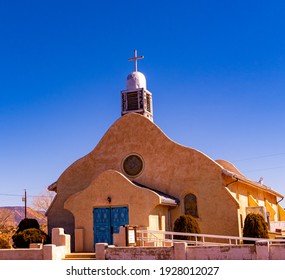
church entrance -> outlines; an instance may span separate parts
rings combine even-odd
[[[129,222],[128,207],[106,207],[102,208],[93,208],[94,231],[94,244],[99,243],[104,243],[113,244],[113,233],[119,233],[119,227],[128,224]]]

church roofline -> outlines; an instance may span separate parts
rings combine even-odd
[[[161,201],[163,205],[176,206],[180,203],[180,200],[177,198],[173,196],[167,194],[155,189],[144,185],[134,181],[132,181],[132,183],[139,187],[147,189],[152,191],[159,195],[161,199]]]
[[[236,182],[241,181],[255,188],[257,188],[263,190],[276,196],[280,198],[284,198],[285,197],[281,194],[275,191],[269,187],[265,185],[259,183],[251,180],[247,178],[244,176],[239,175],[228,170],[224,169],[223,168],[222,173],[226,176],[237,180],[236,181]]]

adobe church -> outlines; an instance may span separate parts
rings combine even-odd
[[[269,222],[285,221],[285,210],[278,204],[284,196],[259,182],[255,182],[247,178],[242,174],[229,162],[222,160],[214,160],[201,152],[192,148],[183,146],[168,138],[153,121],[152,93],[147,89],[145,76],[137,70],[137,61],[144,56],[137,56],[136,50],[133,58],[128,59],[134,61],[134,71],[127,76],[126,90],[121,91],[121,117],[111,126],[97,145],[90,153],[77,160],[62,173],[56,182],[47,188],[57,193],[47,213],[49,232],[55,227],[62,227],[72,238],[72,244],[73,250],[94,251],[94,245],[99,242],[106,242],[113,245],[114,235],[122,225],[135,225],[141,228],[172,231],[175,220],[182,214],[191,214],[197,221],[203,234],[242,236],[243,222],[248,212],[260,211]]]

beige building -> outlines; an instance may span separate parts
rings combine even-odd
[[[118,232],[120,226],[127,224],[149,229],[172,230],[174,222],[181,214],[190,214],[196,218],[202,233],[209,234],[241,236],[244,220],[248,211],[260,211],[268,221],[285,221],[285,211],[277,202],[283,199],[282,195],[267,187],[260,182],[255,182],[245,177],[229,162],[222,160],[214,160],[197,150],[176,143],[167,137],[153,121],[152,95],[146,88],[146,81],[144,75],[137,71],[137,60],[141,58],[137,56],[135,51],[134,61],[136,70],[127,77],[127,90],[121,91],[122,101],[122,115],[109,129],[95,148],[91,152],[75,162],[65,170],[56,182],[50,186],[48,190],[57,192],[55,199],[47,212],[49,230],[55,227],[63,227],[66,233],[72,234],[73,248],[79,248],[84,251],[94,251],[94,243],[101,242],[113,243],[113,234]]]

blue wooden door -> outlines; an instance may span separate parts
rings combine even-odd
[[[128,214],[128,207],[110,207],[106,208],[93,208],[94,228],[94,243],[104,243],[113,244],[113,233],[119,233],[119,226],[125,225],[129,223]]]
[[[112,233],[119,233],[119,227],[123,225],[127,225],[129,223],[128,214],[128,207],[112,207],[111,210],[111,229]]]
[[[111,238],[111,225],[110,221],[111,219],[110,212],[110,208],[95,208],[93,209],[94,227],[94,240],[95,244],[98,243],[106,243],[110,244]]]

